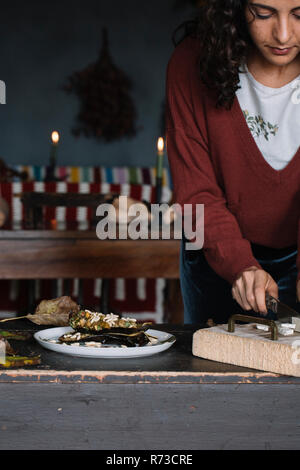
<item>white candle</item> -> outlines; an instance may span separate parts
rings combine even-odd
[[[162,178],[163,176],[163,169],[164,151],[164,140],[161,136],[158,140],[157,145],[157,178]]]
[[[56,166],[56,160],[57,150],[58,144],[60,137],[59,133],[57,131],[53,131],[51,136],[52,142],[50,157],[50,165],[52,166]]]

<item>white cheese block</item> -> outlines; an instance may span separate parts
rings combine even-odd
[[[292,336],[294,333],[294,329],[283,327],[278,327],[278,332],[280,335],[287,336]]]
[[[260,324],[256,324],[256,328],[259,330],[265,331],[268,332],[269,330],[269,326]]]
[[[296,326],[296,324],[290,323],[283,323],[282,322],[281,327],[284,328],[295,330]]]

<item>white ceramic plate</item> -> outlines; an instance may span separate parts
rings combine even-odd
[[[59,328],[53,328],[40,331],[34,334],[34,337],[39,344],[45,348],[60,353],[78,357],[101,358],[134,358],[153,355],[168,349],[175,343],[176,339],[172,334],[150,329],[146,331],[152,336],[156,337],[158,341],[156,344],[139,347],[127,348],[119,346],[111,346],[107,345],[100,347],[81,345],[79,346],[62,344],[58,342],[58,338],[64,334],[75,331],[70,327],[61,327]]]

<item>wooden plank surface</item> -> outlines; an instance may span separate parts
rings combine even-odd
[[[180,241],[176,240],[98,240],[94,232],[83,233],[77,232],[31,231],[0,232],[0,255],[1,259],[0,274],[0,279],[21,279],[92,278],[156,278],[161,277],[171,279],[179,279],[179,263]]]

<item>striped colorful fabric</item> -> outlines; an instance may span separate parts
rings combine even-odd
[[[126,184],[147,184],[155,186],[156,168],[126,167],[98,167],[84,166],[77,167],[65,166],[63,167],[56,167],[55,172],[55,177],[62,179],[67,183],[78,183],[82,182],[91,183]],[[44,181],[46,170],[46,166],[29,166],[15,165],[14,168],[18,171],[27,171],[30,180],[40,182]],[[164,168],[163,175],[163,185],[172,188],[171,177],[169,168]]]
[[[10,225],[16,229],[24,228],[24,208],[21,202],[20,194],[26,192],[74,193],[84,193],[88,194],[93,193],[114,193],[130,197],[134,199],[155,203],[155,187],[148,185],[141,185],[98,183],[72,183],[60,182],[48,183],[36,182],[22,183],[18,182],[10,183],[0,183],[0,194],[8,203],[10,207]],[[60,222],[84,222],[91,219],[91,213],[85,208],[68,208],[59,207],[55,208],[45,208],[45,221],[49,221],[55,219]],[[172,195],[171,191],[166,185],[163,189],[163,202],[170,202]]]

